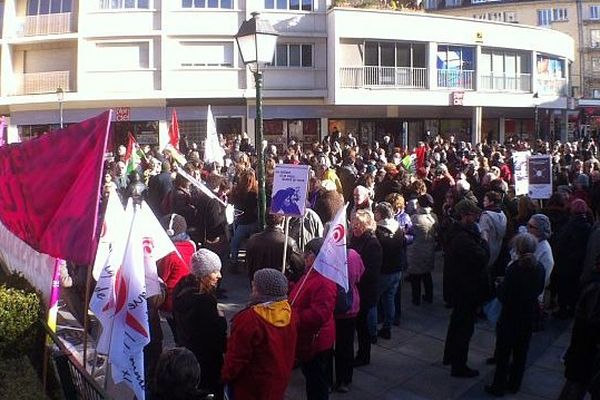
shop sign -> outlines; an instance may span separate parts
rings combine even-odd
[[[153,132],[155,131],[142,131],[136,135],[136,139],[138,144],[145,145],[151,145],[158,144],[157,135]]]
[[[118,107],[115,109],[116,119],[117,122],[130,121],[130,107]]]
[[[457,106],[463,106],[464,94],[464,92],[462,91],[455,91],[457,92],[452,92],[452,105]]]

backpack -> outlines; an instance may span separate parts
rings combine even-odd
[[[353,300],[353,291],[351,287],[349,289],[347,293],[344,288],[336,283],[337,289],[336,303],[334,311],[334,315],[338,315],[347,313],[352,308]]]

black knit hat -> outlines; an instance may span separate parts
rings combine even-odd
[[[171,237],[178,235],[187,231],[187,224],[185,218],[180,215],[176,214],[169,214],[163,217],[162,217],[160,221],[161,225],[166,231],[168,236]]]
[[[253,284],[262,302],[271,301],[280,301],[287,298],[288,288],[288,281],[284,274],[277,270],[270,268],[266,268],[256,271],[253,277]]]
[[[324,242],[324,238],[323,238],[317,237],[319,238],[314,238],[308,242],[305,246],[305,251],[309,250],[310,251],[316,256],[319,252]]]

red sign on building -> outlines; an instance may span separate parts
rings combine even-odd
[[[452,105],[457,106],[463,106],[464,92],[460,91],[456,91],[458,92],[452,92]]]
[[[125,121],[129,121],[130,119],[130,108],[128,107],[117,107],[115,111],[116,117],[116,121],[118,122]]]

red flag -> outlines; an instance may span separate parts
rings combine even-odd
[[[128,141],[126,149],[125,158],[126,162],[130,159],[132,155],[135,150],[135,145],[136,141],[131,132],[128,132]]]
[[[93,264],[97,242],[96,223],[102,176],[103,161],[108,137],[111,113],[108,111],[96,117],[23,143],[12,144],[0,148],[0,220],[10,231],[36,250],[51,256],[83,264]]]
[[[177,115],[175,110],[174,108],[172,112],[171,125],[169,129],[169,144],[170,144],[178,150],[179,150],[179,139],[180,141],[179,127]]]

